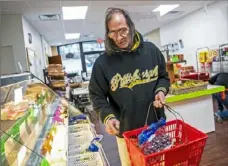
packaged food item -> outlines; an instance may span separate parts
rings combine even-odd
[[[139,134],[138,139],[138,143],[139,147],[145,155],[147,155],[164,150],[170,148],[172,145],[172,140],[169,136],[165,131],[165,127],[166,122],[164,118],[162,118],[156,123],[154,123],[149,126]]]
[[[147,155],[157,152],[167,149],[169,149],[172,145],[172,140],[168,135],[164,133],[159,133],[161,134],[154,134],[152,137],[152,139],[143,145],[142,150],[145,155]]]
[[[87,151],[94,152],[98,152],[101,146],[101,143],[100,143],[103,138],[103,136],[101,135],[99,135],[93,139],[90,144],[87,150]]]
[[[83,114],[76,116],[70,118],[69,121],[70,125],[77,124],[88,123],[87,116]]]
[[[138,143],[140,146],[147,142],[148,140],[158,129],[159,128],[165,125],[166,123],[165,119],[163,118],[161,118],[157,123],[153,123],[144,130],[140,133],[142,134],[139,134],[138,139]]]

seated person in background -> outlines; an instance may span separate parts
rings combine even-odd
[[[228,91],[226,90],[225,95],[226,96],[222,97],[222,93],[218,93],[213,95],[213,98],[217,101],[218,107],[218,111],[213,115],[215,115],[215,119],[216,121],[221,123],[223,119],[228,119]],[[225,86],[225,88],[228,89],[228,73],[226,72],[222,73],[219,73],[211,77],[209,81],[210,84],[217,85]],[[225,111],[224,109],[225,106]]]

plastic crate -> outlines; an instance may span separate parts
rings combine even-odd
[[[202,155],[206,141],[208,136],[202,132],[179,120],[175,120],[173,121],[167,122],[165,127],[167,133],[172,139],[175,144],[172,148],[155,153],[149,155],[145,155],[137,146],[138,141],[137,137],[142,131],[145,127],[124,133],[123,135],[125,139],[129,154],[132,166],[198,166],[201,160]]]

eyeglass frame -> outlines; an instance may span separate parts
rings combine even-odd
[[[120,36],[119,35],[123,37],[129,33],[129,28],[123,27],[125,28],[122,28],[116,31],[108,32],[108,37],[112,39],[116,39],[118,37],[116,36]],[[114,33],[114,34],[110,36],[110,33]],[[122,30],[123,30],[125,31],[121,33]]]

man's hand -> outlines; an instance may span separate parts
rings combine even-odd
[[[160,91],[156,94],[154,103],[153,103],[156,108],[162,108],[165,103],[165,96],[164,92]]]
[[[117,119],[113,118],[115,119],[111,119],[107,121],[106,126],[106,132],[111,135],[115,135],[114,136],[120,133],[119,132],[120,123]]]

